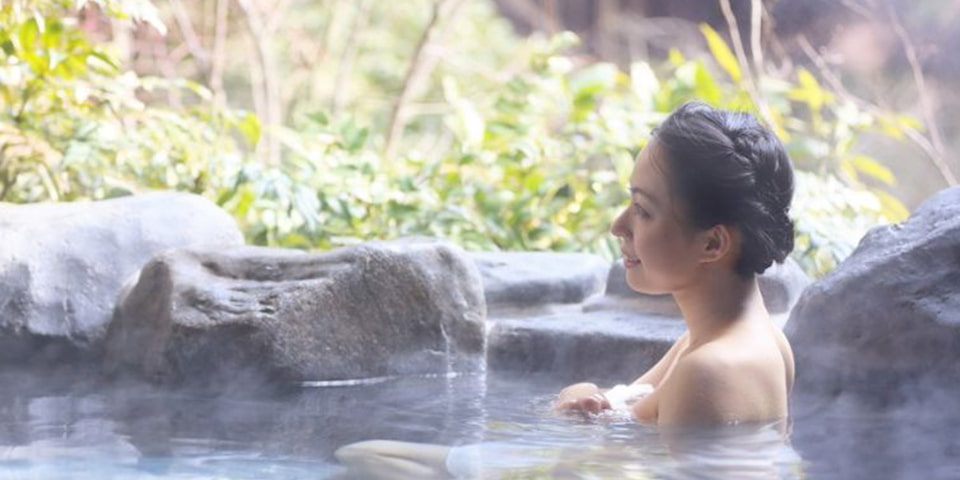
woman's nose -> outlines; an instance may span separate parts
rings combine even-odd
[[[627,211],[625,210],[620,213],[614,221],[612,225],[610,230],[611,234],[617,237],[629,237],[630,235],[629,229],[627,225],[626,219],[626,215]]]

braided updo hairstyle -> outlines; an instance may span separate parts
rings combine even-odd
[[[652,134],[661,152],[671,186],[686,206],[687,218],[694,228],[706,229],[719,224],[731,225],[741,232],[742,240],[740,254],[736,264],[737,273],[746,278],[763,271],[775,261],[781,263],[794,248],[794,226],[788,215],[794,189],[792,166],[783,145],[775,135],[764,127],[749,113],[718,110],[702,103],[692,102],[677,108]]]

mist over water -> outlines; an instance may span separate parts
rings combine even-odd
[[[236,390],[221,392],[170,391],[143,384],[109,384],[81,377],[43,377],[20,373],[1,373],[0,379],[7,387],[0,391],[0,479],[304,479],[331,478],[343,468],[331,456],[337,448],[360,440],[387,439],[465,447],[471,445],[504,445],[521,458],[520,478],[631,478],[728,478],[732,470],[742,478],[794,478],[802,470],[808,479],[957,478],[960,468],[957,434],[960,419],[942,408],[870,407],[848,396],[828,398],[800,393],[793,396],[792,450],[783,448],[776,435],[726,433],[719,437],[697,437],[686,450],[666,446],[657,432],[619,417],[584,418],[551,414],[549,402],[564,382],[542,376],[497,374],[428,378],[408,377],[355,386],[304,388],[280,395]],[[504,461],[502,455],[483,459],[490,466]]]

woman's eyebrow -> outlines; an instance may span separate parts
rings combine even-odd
[[[632,186],[629,188],[631,195],[638,194],[643,196],[650,200],[655,205],[658,203],[657,198],[648,192],[638,187]]]

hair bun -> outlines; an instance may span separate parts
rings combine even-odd
[[[774,261],[782,261],[794,247],[794,227],[788,213],[793,194],[793,173],[789,158],[782,143],[771,131],[765,128],[749,113],[718,110],[701,103],[684,104],[670,115],[654,133],[657,142],[663,146],[669,166],[668,171],[675,188],[687,202],[689,220],[696,228],[708,228],[718,224],[732,225],[741,232],[743,240],[737,271],[744,275],[763,272]]]

